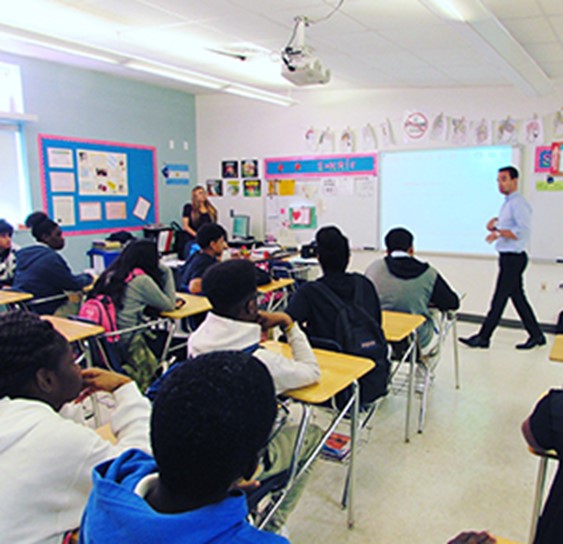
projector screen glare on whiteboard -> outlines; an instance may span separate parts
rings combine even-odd
[[[430,150],[388,152],[381,154],[379,177],[380,185],[380,225],[381,247],[385,247],[383,240],[386,233],[393,227],[402,226],[410,230],[414,235],[415,251],[424,252],[468,254],[494,254],[494,247],[485,242],[486,233],[485,225],[488,220],[498,214],[503,198],[498,189],[496,180],[498,168],[509,165],[519,166],[519,150],[510,146],[489,146]]]

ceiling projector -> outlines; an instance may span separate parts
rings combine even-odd
[[[290,48],[286,48],[282,55],[283,64],[282,65],[282,76],[292,83],[298,86],[325,84],[330,81],[330,70],[324,67],[318,58],[314,56],[309,48],[304,48],[300,51],[296,51]]]

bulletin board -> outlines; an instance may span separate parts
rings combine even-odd
[[[377,247],[378,237],[378,205],[377,154],[343,154],[315,156],[264,159],[264,175],[266,179],[265,214],[266,236],[270,235],[277,239],[288,233],[299,243],[307,243],[314,239],[315,231],[324,226],[335,225],[347,236],[353,248]]]
[[[140,230],[144,225],[158,222],[158,183],[156,163],[156,148],[148,146],[70,138],[48,135],[39,135],[40,174],[44,209],[52,219],[58,223],[64,232],[73,235],[100,233],[123,229]]]

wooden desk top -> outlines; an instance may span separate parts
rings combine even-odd
[[[555,338],[551,351],[549,356],[550,360],[558,362],[563,362],[563,334],[558,334]]]
[[[33,295],[29,293],[7,290],[2,289],[0,292],[0,305],[10,304],[14,304],[20,302],[21,302],[33,299]]]
[[[281,279],[273,280],[269,283],[258,287],[257,289],[260,293],[264,294],[283,289],[295,283],[295,280],[291,278],[283,278]]]
[[[68,319],[60,317],[46,315],[40,317],[43,319],[50,322],[58,332],[62,334],[67,340],[70,343],[96,336],[104,333],[105,329],[101,326]]]
[[[291,398],[311,404],[319,404],[325,402],[350,385],[355,380],[363,376],[370,370],[375,367],[375,363],[370,359],[318,349],[314,349],[321,371],[321,380],[315,384],[290,391],[284,393]],[[264,348],[291,358],[291,349],[288,344],[272,341],[268,341],[263,344]]]
[[[419,315],[385,310],[382,313],[382,328],[386,339],[390,342],[397,342],[401,341],[407,337],[426,321],[426,317]]]
[[[496,544],[519,544],[517,542],[500,537],[494,535],[495,541],[496,539]]]
[[[162,312],[161,315],[168,318],[175,319],[180,319],[189,317],[212,310],[212,305],[206,297],[184,293],[176,293],[176,297],[185,301],[185,304],[180,308],[170,311]]]

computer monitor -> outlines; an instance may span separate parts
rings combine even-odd
[[[246,215],[233,215],[233,225],[232,232],[233,238],[245,239],[249,238],[249,233],[250,217]]]

